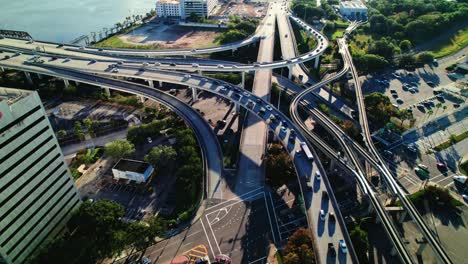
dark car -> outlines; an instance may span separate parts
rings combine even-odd
[[[336,254],[336,251],[334,247],[333,243],[328,243],[328,252],[333,256],[337,255]]]

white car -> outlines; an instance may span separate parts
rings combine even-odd
[[[151,137],[148,137],[147,139],[148,143],[152,143],[152,141]]]
[[[157,66],[161,66],[161,63],[159,62],[155,62],[154,65]]]
[[[428,170],[428,167],[426,165],[422,164],[418,164],[418,167],[425,170]]]
[[[142,65],[146,67],[147,66],[148,66],[150,65],[146,62],[145,61]]]
[[[218,64],[217,67],[220,68],[224,68],[224,65],[220,64]]]
[[[322,221],[326,221],[325,220],[326,215],[323,209],[321,210],[320,211],[320,218]]]
[[[316,180],[319,181],[321,180],[321,175],[319,171],[316,171]]]
[[[251,95],[247,92],[243,92],[243,94],[245,97],[249,97]]]
[[[195,63],[192,63],[192,67],[199,67],[199,64]]]
[[[269,105],[267,105],[266,108],[267,110],[272,111],[272,107]]]
[[[347,251],[347,247],[345,241],[341,239],[339,242],[340,250],[341,248],[342,253],[345,253],[346,255]]]
[[[191,75],[190,74],[186,74],[185,73],[184,78],[191,78]]]
[[[119,72],[118,68],[113,68],[112,71],[114,73],[118,73]]]

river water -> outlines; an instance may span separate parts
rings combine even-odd
[[[126,16],[139,15],[143,15],[155,8],[155,0],[0,0],[0,29],[5,29],[27,31],[34,39],[58,42],[68,42],[82,35],[100,31],[105,27],[112,27],[115,23],[124,21]]]

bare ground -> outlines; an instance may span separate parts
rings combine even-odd
[[[193,48],[198,48],[215,46],[214,40],[220,35],[220,32],[215,30],[186,27],[175,25],[156,25],[150,23],[120,36],[119,39],[128,44],[149,45],[155,46],[162,49]]]

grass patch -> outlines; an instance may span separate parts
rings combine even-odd
[[[457,135],[451,135],[448,140],[434,147],[434,150],[439,151],[440,151],[449,147],[463,140],[468,137],[468,131],[466,131],[462,133]]]
[[[447,190],[439,187],[433,186],[427,186],[426,188],[415,193],[409,196],[409,198],[416,207],[420,208],[424,208],[424,200],[428,200],[429,204],[432,206],[437,206],[437,207],[453,209],[458,206],[462,206],[463,203],[453,198]],[[401,201],[397,201],[396,204],[398,206],[402,206]]]
[[[116,35],[114,35],[99,42],[94,44],[94,46],[99,47],[115,48],[134,49],[157,49],[159,45],[142,45],[132,44],[126,43],[119,38],[120,34]]]
[[[440,42],[431,48],[430,51],[433,52],[434,56],[437,58],[446,56],[454,53],[462,49],[468,45],[468,29],[465,28],[458,31],[452,38],[444,40]]]
[[[78,167],[82,164],[88,165],[93,163],[97,161],[103,154],[103,148],[95,148],[94,150],[90,149],[83,149],[79,151],[73,159],[70,165],[70,169],[72,176],[75,180],[82,176],[82,174],[78,171]]]
[[[281,251],[277,251],[275,254],[276,259],[278,264],[283,264],[283,258],[280,252]]]

